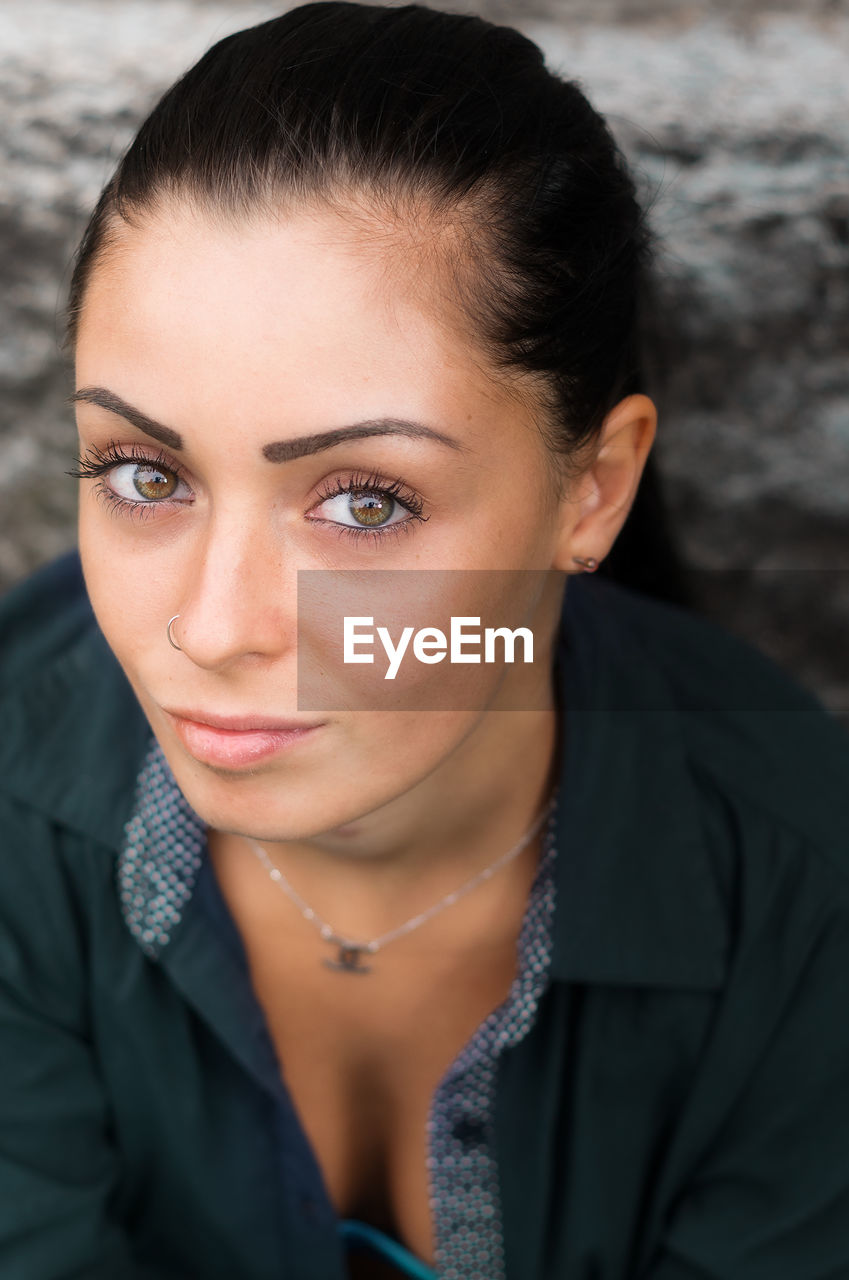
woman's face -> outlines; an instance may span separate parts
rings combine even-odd
[[[498,376],[447,308],[440,312],[436,265],[413,264],[388,245],[379,248],[329,210],[237,225],[174,206],[123,232],[91,275],[79,328],[77,359],[78,422],[83,465],[100,473],[82,483],[79,548],[95,613],[191,805],[211,826],[269,839],[298,839],[348,823],[416,787],[473,734],[509,682],[530,679],[516,667],[503,671],[407,662],[389,697],[380,646],[373,666],[341,664],[342,637],[330,634],[343,613],[391,620],[394,638],[404,622],[441,625],[449,616],[510,615],[511,624],[534,622],[537,653],[548,646],[556,620],[559,592],[539,589],[540,576],[504,570],[549,570],[556,562],[569,504],[558,500],[553,462],[536,425],[534,400]],[[328,710],[299,706],[298,647],[303,675],[310,663],[332,690]],[[298,615],[298,573],[315,588]],[[459,682],[448,706],[437,696],[449,678]],[[545,661],[532,678],[549,682]]]

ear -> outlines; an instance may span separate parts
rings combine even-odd
[[[657,413],[654,403],[644,394],[634,394],[623,399],[609,412],[603,422],[594,459],[580,475],[570,483],[560,505],[560,530],[553,568],[575,573],[574,556],[592,557],[600,563],[608,554],[623,525],[635,497],[644,466],[656,435]]]

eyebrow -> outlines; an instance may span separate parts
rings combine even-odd
[[[457,440],[420,422],[393,418],[370,419],[342,427],[289,440],[269,443],[262,447],[262,454],[269,462],[280,463],[311,455],[353,440],[390,435],[428,439],[462,452],[464,448]],[[101,407],[122,417],[140,431],[179,453],[184,447],[183,438],[178,432],[154,420],[106,388],[91,387],[78,390],[69,397],[69,403],[82,402]]]
[[[78,390],[68,398],[69,403],[82,402],[98,406],[122,417],[140,431],[175,451],[181,451],[184,446],[183,438],[174,430],[157,422],[129,404],[116,394],[104,388],[92,387]]]

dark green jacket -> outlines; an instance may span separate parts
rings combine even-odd
[[[757,653],[700,619],[595,579],[572,579],[567,596],[561,666],[566,733],[552,974],[531,1032],[498,1060],[496,1137],[508,1280],[842,1280],[849,1271],[849,737],[817,704]],[[341,1280],[344,1270],[334,1222],[286,1207],[287,1152],[279,1139],[293,1119],[256,1007],[240,998],[207,917],[188,909],[157,961],[143,955],[120,914],[113,872],[149,732],[136,701],[91,617],[74,558],[61,561],[14,591],[0,611],[0,1279],[11,1280]]]

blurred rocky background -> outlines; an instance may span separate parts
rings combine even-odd
[[[636,172],[662,246],[649,334],[652,389],[662,413],[655,455],[671,523],[698,606],[772,655],[849,725],[849,700],[849,0],[685,2],[681,0],[542,0],[524,5],[478,0],[441,7],[472,11],[517,25],[542,44],[554,68],[576,79],[609,120]],[[5,0],[0,11],[0,270],[2,453],[0,460],[0,590],[74,543],[75,483],[64,475],[74,453],[70,371],[61,351],[62,311],[71,257],[88,211],[135,127],[164,87],[221,35],[279,12],[282,5],[194,0]]]

